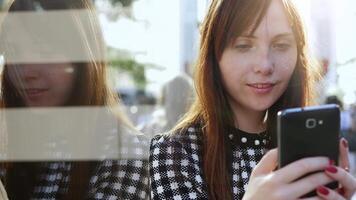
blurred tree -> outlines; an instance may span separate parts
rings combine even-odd
[[[145,89],[146,83],[147,85],[147,80],[145,74],[145,65],[138,62],[130,58],[122,58],[120,59],[111,59],[109,63],[110,66],[119,70],[120,71],[129,73],[130,75],[133,79],[137,87],[141,89]]]

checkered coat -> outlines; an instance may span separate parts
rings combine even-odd
[[[168,135],[158,135],[153,138],[151,142],[149,164],[150,170],[151,192],[151,198],[155,200],[164,199],[208,199],[207,187],[204,176],[202,162],[202,132],[200,126],[193,126],[186,128],[184,132]],[[231,160],[231,169],[231,180],[233,199],[242,199],[252,170],[260,160],[267,149],[267,146],[270,140],[266,133],[256,134],[250,134],[234,128],[230,128],[225,132],[231,145],[231,152],[229,153]]]

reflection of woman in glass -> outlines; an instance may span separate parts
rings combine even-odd
[[[349,199],[356,189],[356,180],[343,168],[348,166],[346,140],[340,141],[341,167],[335,166],[325,157],[303,159],[277,170],[277,151],[274,149],[265,154],[266,150],[273,148],[277,111],[285,108],[309,105],[312,99],[312,68],[306,52],[306,41],[300,19],[291,1],[287,0],[213,0],[201,30],[202,35],[196,73],[197,100],[183,120],[170,135],[158,135],[152,141],[150,155],[150,171],[152,194],[153,199],[242,199],[247,200],[297,199],[316,189],[317,193],[316,199]],[[337,192],[322,186],[334,180],[340,181],[341,188]],[[320,172],[308,176],[309,172],[321,171]]]
[[[9,15],[15,16],[24,13],[58,10],[68,10],[69,15],[61,16],[60,20],[66,20],[64,30],[56,36],[59,41],[49,41],[41,46],[45,48],[44,52],[34,50],[24,53],[14,40],[15,36],[3,33],[1,48],[4,52],[6,63],[2,72],[1,89],[1,108],[36,107],[79,106],[106,106],[111,107],[117,105],[117,99],[108,88],[106,81],[106,68],[104,57],[105,48],[98,22],[96,18],[93,6],[90,0],[67,0],[53,1],[31,0],[16,0],[10,8]],[[10,162],[1,164],[1,177],[10,199],[146,199],[148,194],[148,183],[146,167],[148,163],[145,159],[129,158],[115,160],[68,162],[61,161],[47,162]],[[18,28],[27,31],[28,39],[37,42],[44,38],[39,38],[31,32],[32,25],[24,23],[25,19],[18,20],[16,24],[8,24],[13,21],[5,19],[3,27]],[[138,135],[126,133],[120,133],[121,138],[127,135],[126,140],[135,140],[137,145],[135,150],[141,147],[141,153],[145,151],[145,139]],[[120,123],[120,130],[134,131],[122,113],[115,113]],[[77,42],[67,49],[55,46],[63,41],[70,40]],[[43,58],[39,54],[48,53],[55,56],[49,58],[44,56],[44,61],[36,58]],[[48,29],[47,34],[57,34]],[[44,30],[49,27],[40,27]],[[79,51],[73,53],[73,49]]]

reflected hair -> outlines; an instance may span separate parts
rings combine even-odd
[[[69,24],[77,29],[78,36],[81,40],[82,48],[86,54],[91,55],[95,52],[101,54],[99,58],[105,58],[105,45],[98,20],[95,11],[94,7],[90,1],[84,0],[72,0],[50,1],[45,1],[39,0],[35,1],[23,0],[16,0],[10,8],[9,12],[21,12],[32,11],[37,8],[35,5],[39,4],[44,9],[52,10],[57,9],[85,10],[87,20],[81,20],[79,16],[74,12],[71,13],[72,20]],[[110,90],[106,81],[106,62],[103,60],[96,60],[88,55],[89,59],[85,62],[79,62],[71,63],[75,68],[75,77],[74,86],[68,101],[62,106],[94,106],[115,105],[118,100],[117,95],[114,95],[111,90]],[[10,81],[7,71],[8,67],[12,67],[8,64],[5,64],[2,75],[1,96],[2,97],[1,104],[2,107],[23,107],[25,106],[24,102],[19,93]],[[11,45],[5,45],[9,42],[5,35],[2,46],[5,46],[5,61],[7,54],[11,54]],[[88,46],[88,38],[92,38],[95,37],[95,45]]]

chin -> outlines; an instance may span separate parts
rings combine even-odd
[[[273,104],[274,103],[266,102],[257,102],[252,105],[251,106],[252,110],[259,111],[265,111],[269,109]]]

